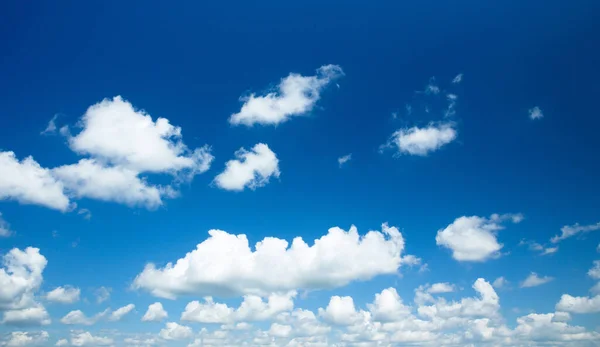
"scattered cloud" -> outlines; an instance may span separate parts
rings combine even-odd
[[[71,345],[76,347],[99,346],[110,346],[114,345],[114,339],[107,337],[94,336],[89,332],[71,332]]]
[[[499,289],[505,288],[508,286],[509,282],[508,280],[501,276],[501,277],[496,278],[492,284],[494,288]]]
[[[159,336],[166,340],[180,340],[189,339],[193,337],[193,332],[191,328],[186,326],[180,325],[175,322],[167,322],[165,328],[160,331]]]
[[[286,240],[271,237],[267,237],[256,244],[254,252],[250,247],[246,235],[233,235],[221,230],[210,230],[208,239],[197,245],[196,249],[174,263],[169,263],[163,268],[158,268],[153,264],[148,264],[145,268],[134,280],[133,288],[144,289],[159,297],[170,298],[185,294],[206,296],[241,295],[247,294],[262,295],[301,289],[314,289],[333,288],[343,286],[353,281],[370,279],[378,275],[397,273],[402,261],[402,255],[405,245],[404,238],[397,228],[382,224],[382,231],[371,231],[363,236],[359,235],[356,227],[352,226],[348,232],[336,227],[329,229],[328,233],[315,241],[311,247],[298,236],[290,245]],[[199,269],[213,269],[210,271],[199,271]]]
[[[69,325],[86,325],[88,326],[93,325],[101,319],[105,317],[111,310],[107,309],[91,317],[87,317],[81,310],[75,310],[71,311],[64,316],[60,321],[64,324]]]
[[[95,291],[96,300],[98,304],[99,304],[109,299],[112,291],[112,288],[110,288],[102,286]]]
[[[340,168],[346,163],[350,161],[352,158],[352,154],[348,154],[338,158],[338,163]]]
[[[457,75],[453,78],[452,82],[453,84],[457,84],[461,83],[463,78],[463,74],[461,73]]]
[[[57,129],[56,123],[57,117],[58,119],[59,114],[55,114],[48,123],[45,129],[41,133],[41,135],[44,135],[55,134]]]
[[[0,342],[0,345],[7,347],[13,347],[36,346],[40,346],[44,345],[48,341],[49,335],[46,331],[35,332],[13,331],[8,335],[8,339],[5,343]]]
[[[504,228],[500,223],[507,221],[517,223],[522,220],[522,215],[518,214],[508,214],[502,215],[494,214],[489,218],[474,216],[463,216],[458,218],[451,224],[437,232],[436,241],[437,245],[450,249],[455,260],[460,261],[480,262],[499,257],[503,244],[499,243],[497,239],[497,232]]]
[[[260,143],[254,146],[250,152],[242,148],[234,153],[237,159],[227,161],[225,170],[215,177],[214,181],[217,186],[225,190],[240,191],[244,190],[245,188],[254,189],[265,186],[269,181],[271,177],[280,177],[279,162],[275,153],[266,144]]]
[[[82,215],[84,219],[89,220],[91,219],[92,215],[90,210],[85,208],[80,208],[77,213],[78,215]]]
[[[600,294],[593,297],[575,297],[568,294],[563,294],[560,299],[560,300],[556,305],[556,310],[564,311],[567,312],[583,314],[600,312]]]
[[[127,305],[122,307],[112,312],[108,319],[111,321],[118,321],[122,319],[122,318],[133,310],[134,310],[135,306],[134,304],[129,304]]]
[[[538,252],[540,256],[541,255],[550,255],[555,253],[559,250],[559,246],[552,247],[548,247],[540,244],[534,241],[528,241],[523,239],[519,242],[519,246],[524,246],[526,245],[530,251]]]
[[[0,211],[0,238],[4,237],[8,237],[12,235],[14,232],[11,230],[10,225],[3,217],[2,213]]]
[[[520,287],[523,288],[527,288],[539,286],[548,283],[554,279],[553,277],[547,276],[539,277],[536,272],[531,272],[529,276],[523,281],[521,282]]]
[[[566,225],[561,228],[561,235],[556,235],[549,240],[553,243],[558,243],[561,241],[579,234],[583,234],[600,229],[600,221],[599,223],[588,225],[580,225],[578,222],[573,225]]]
[[[544,117],[542,110],[538,107],[536,106],[528,110],[528,112],[530,119],[535,120],[543,118],[543,115]]]
[[[51,291],[46,294],[46,300],[59,303],[66,304],[71,304],[79,301],[80,297],[80,289],[70,286],[65,286],[61,287],[58,287]]]
[[[457,136],[457,132],[454,128],[452,123],[442,123],[437,125],[432,123],[425,127],[421,128],[417,127],[405,128],[400,129],[393,133],[389,140],[382,148],[396,147],[399,155],[405,154],[409,155],[426,156],[430,153],[435,151],[455,140]]]
[[[338,65],[325,65],[318,68],[315,76],[304,76],[292,73],[285,78],[283,78],[275,90],[263,95],[257,95],[253,93],[239,99],[244,102],[239,113],[232,114],[228,122],[233,125],[239,125],[252,126],[256,124],[267,125],[276,125],[284,122],[295,116],[300,116],[312,110],[321,96],[322,90],[333,81],[344,75],[343,70]]]
[[[147,322],[158,322],[163,320],[167,318],[168,314],[164,309],[161,303],[159,301],[149,305],[147,312],[144,315],[141,320]]]

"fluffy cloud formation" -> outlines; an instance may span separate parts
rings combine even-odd
[[[175,263],[169,263],[163,268],[158,268],[153,264],[148,264],[142,272],[134,279],[133,288],[144,289],[159,297],[174,298],[179,295],[188,294],[208,296],[239,295],[249,294],[260,295],[267,295],[271,293],[283,293],[298,289],[318,289],[339,287],[357,280],[368,280],[378,275],[395,274],[404,260],[402,256],[405,244],[403,236],[397,228],[382,224],[382,231],[372,231],[361,237],[354,225],[347,232],[337,227],[329,229],[328,233],[315,241],[311,247],[298,236],[290,245],[286,240],[268,237],[257,243],[253,252],[245,235],[233,235],[221,230],[210,230],[208,239],[197,245],[197,248]]]
[[[66,286],[62,287],[58,287],[51,291],[46,294],[46,300],[59,303],[66,304],[70,304],[79,301],[80,295],[80,289],[70,286]]]
[[[42,167],[30,156],[20,161],[15,156],[14,152],[0,152],[0,181],[0,200],[15,200],[22,204],[32,204],[39,205],[58,210],[63,212],[68,210],[70,204],[69,199],[64,193],[62,183],[52,176],[51,171]]]
[[[439,230],[436,237],[436,242],[438,246],[446,247],[452,251],[452,257],[458,261],[468,261],[481,262],[499,256],[503,245],[498,242],[496,233],[504,227],[500,223],[507,220],[518,223],[524,218],[519,214],[508,214],[502,215],[494,214],[488,218],[473,216],[468,217],[464,216],[458,218],[444,229]]]
[[[4,324],[11,325],[24,326],[49,325],[51,322],[50,316],[44,307],[40,304],[34,304],[34,306],[13,310],[9,310],[4,312],[4,316],[2,322]]]
[[[71,335],[71,345],[76,347],[99,346],[112,346],[114,343],[114,339],[107,337],[94,336],[89,332],[73,332]]]
[[[562,311],[576,313],[595,313],[600,312],[600,294],[593,297],[575,297],[568,294],[563,294],[560,299],[560,300],[556,305],[556,309]]]
[[[136,306],[133,304],[129,304],[127,305],[122,307],[112,312],[109,318],[109,320],[114,321],[118,321],[133,310]]]
[[[280,163],[274,152],[265,144],[259,143],[254,146],[250,152],[242,148],[234,153],[237,159],[227,161],[225,170],[215,177],[214,181],[217,186],[223,189],[235,191],[241,191],[245,188],[255,189],[266,185],[271,177],[279,178],[280,174],[278,163]]]
[[[573,225],[569,226],[563,226],[561,229],[561,235],[556,235],[550,239],[552,243],[557,243],[563,240],[574,236],[579,234],[586,233],[600,229],[600,221],[599,223],[588,225],[580,225],[578,222]]]
[[[531,272],[529,276],[521,283],[520,287],[522,288],[526,288],[539,286],[547,283],[553,280],[553,278],[548,276],[539,277],[536,272]]]
[[[534,107],[528,110],[528,112],[530,119],[535,120],[543,118],[544,115],[543,114],[542,110],[537,106]]]
[[[426,156],[430,153],[435,151],[455,140],[457,136],[457,132],[454,128],[452,123],[432,124],[434,123],[422,128],[417,127],[405,128],[398,130],[392,134],[385,147],[396,147],[399,154],[404,154],[422,156]]]
[[[2,213],[0,213],[0,237],[8,237],[12,235],[13,233],[10,228],[10,227],[9,223],[4,220],[2,216]]]
[[[180,340],[192,338],[193,334],[192,329],[189,327],[177,324],[176,322],[167,322],[165,328],[160,331],[159,336],[166,340]]]
[[[148,309],[144,315],[141,320],[143,321],[150,322],[156,322],[161,321],[169,316],[168,315],[167,313],[160,302],[156,302],[150,305],[149,305]]]
[[[293,291],[282,295],[276,294],[271,294],[266,302],[260,297],[255,295],[245,295],[243,300],[239,308],[235,309],[229,307],[225,304],[215,303],[211,297],[206,297],[203,304],[198,301],[193,301],[188,304],[181,316],[181,321],[190,321],[202,323],[213,323],[230,324],[237,322],[260,321],[270,319],[279,313],[293,309],[293,298],[297,293]]]
[[[239,112],[231,115],[229,119],[229,124],[251,126],[255,124],[268,125],[276,125],[284,122],[295,116],[299,116],[311,111],[320,98],[323,89],[334,80],[344,75],[341,67],[334,65],[325,65],[317,69],[316,75],[312,76],[304,76],[292,73],[282,80],[275,90],[264,95],[257,95],[253,93],[246,97],[239,99],[244,102]]]
[[[596,280],[600,280],[600,260],[596,260],[593,262],[593,266],[587,273],[589,277]]]
[[[118,96],[111,99],[106,99],[94,105],[90,106],[80,120],[82,131],[69,139],[69,144],[72,150],[78,153],[90,155],[95,158],[102,159],[112,164],[124,167],[137,172],[176,172],[182,170],[187,170],[191,173],[204,172],[209,168],[212,158],[205,147],[190,150],[182,141],[181,128],[170,124],[168,119],[158,117],[155,122],[151,116],[142,110],[135,109],[132,104]]]
[[[0,345],[7,347],[13,347],[36,346],[40,346],[46,343],[49,337],[48,332],[44,331],[38,333],[30,332],[14,331],[10,333],[7,341],[4,343],[0,343]]]
[[[92,325],[101,319],[109,313],[109,309],[98,313],[92,317],[88,317],[80,310],[75,310],[71,311],[60,320],[62,324],[73,325]]]

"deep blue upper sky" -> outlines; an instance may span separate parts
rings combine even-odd
[[[411,302],[415,288],[424,283],[449,282],[466,289],[455,298],[473,296],[471,285],[480,276],[491,282],[501,275],[513,283],[514,290],[499,292],[503,313],[511,328],[523,314],[553,312],[562,294],[586,296],[594,282],[586,274],[598,256],[599,231],[564,240],[558,253],[543,257],[518,244],[523,238],[545,244],[566,225],[600,223],[600,185],[598,96],[600,92],[599,2],[593,0],[500,2],[479,1],[287,2],[269,0],[257,2],[120,2],[114,1],[2,2],[0,11],[0,151],[13,151],[20,160],[30,155],[47,169],[79,161],[62,136],[39,135],[56,113],[58,125],[74,125],[91,104],[119,95],[155,118],[164,117],[182,129],[183,141],[192,149],[209,143],[215,158],[209,171],[180,187],[182,195],[154,211],[90,199],[78,200],[77,206],[91,210],[92,219],[6,199],[0,206],[0,213],[17,234],[0,240],[0,254],[14,248],[37,247],[48,260],[39,294],[67,284],[78,287],[90,301],[69,307],[46,305],[53,322],[47,327],[52,345],[72,328],[58,321],[70,310],[80,309],[90,315],[106,308],[95,304],[92,293],[100,286],[112,287],[112,309],[134,302],[140,317],[155,299],[147,291],[130,291],[130,284],[149,261],[161,266],[185,256],[215,228],[248,236],[251,245],[270,235],[290,241],[298,235],[310,244],[336,225],[345,230],[356,224],[360,234],[379,229],[384,221],[401,229],[406,241],[406,251],[428,264],[429,271],[402,270],[402,277],[386,276],[312,294],[296,306],[314,310],[327,306],[330,295],[351,295],[361,308],[383,289],[394,285],[405,302]],[[274,87],[291,72],[307,76],[326,63],[339,65],[346,75],[324,90],[313,111],[276,126],[231,126],[227,119],[241,108],[240,96]],[[433,76],[438,85],[448,87],[459,72],[465,77],[452,91],[458,95],[455,141],[424,157],[379,152],[379,148],[399,127],[422,127],[444,116],[418,111],[406,115],[405,104],[418,105],[423,99],[422,91]],[[453,260],[450,250],[436,245],[436,233],[463,215],[487,217],[494,213],[522,213],[525,219],[498,232],[504,255],[485,262],[466,263]],[[250,148],[261,141],[277,154],[281,175],[257,190],[225,191],[210,183],[240,147]],[[556,278],[542,287],[522,289],[516,285],[532,272]],[[201,298],[194,295],[163,303],[174,322],[188,301]],[[574,315],[571,323],[594,330],[599,322],[598,314]],[[163,326],[148,327],[132,317],[121,329],[130,332],[158,332]],[[536,105],[544,111],[542,120],[530,120],[528,110]],[[352,152],[352,159],[340,169],[337,158]],[[103,321],[88,330],[120,328]],[[24,330],[0,324],[0,333]]]

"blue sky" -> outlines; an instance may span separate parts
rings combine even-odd
[[[0,346],[394,346],[417,345],[595,346],[600,344],[600,197],[596,100],[599,92],[598,2],[585,0],[569,3],[551,0],[506,5],[473,1],[383,2],[237,2],[205,3],[118,2],[4,3],[0,4],[0,255]]]

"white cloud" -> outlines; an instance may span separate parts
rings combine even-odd
[[[7,221],[3,219],[2,214],[0,211],[0,238],[3,237],[7,237],[11,236],[14,232],[11,230],[10,225]]]
[[[46,298],[49,301],[65,304],[70,304],[79,301],[80,295],[80,289],[70,286],[66,286],[62,287],[58,287],[51,291],[47,293]]]
[[[141,320],[144,321],[149,321],[156,322],[161,321],[169,316],[168,315],[159,301],[149,305],[147,312],[144,315]]]
[[[67,346],[69,345],[69,341],[66,339],[61,339],[56,342],[55,346]]]
[[[179,340],[188,339],[193,337],[193,333],[191,328],[186,326],[180,325],[175,322],[167,322],[165,328],[160,331],[159,336],[166,340]]]
[[[452,81],[453,84],[457,84],[461,82],[463,78],[463,74],[461,73],[454,77],[454,79]]]
[[[35,204],[62,211],[67,211],[69,208],[69,198],[64,194],[62,183],[53,177],[50,170],[42,167],[30,156],[20,161],[15,156],[14,152],[0,152],[0,181],[0,200],[15,200],[22,204]]]
[[[270,328],[269,331],[269,335],[275,337],[288,337],[291,335],[292,331],[292,327],[289,325],[284,325],[276,323],[273,323]]]
[[[299,116],[311,111],[321,96],[321,91],[332,81],[344,75],[342,69],[336,65],[325,65],[317,69],[316,76],[304,76],[292,73],[282,80],[274,91],[258,96],[254,93],[240,99],[244,103],[238,113],[232,114],[229,120],[230,124],[251,126],[255,124],[268,125],[276,125],[284,122],[295,116]]]
[[[135,307],[135,305],[133,304],[129,304],[127,305],[122,307],[112,312],[109,318],[109,320],[113,321],[117,321],[121,320],[124,316],[131,312]]]
[[[110,298],[110,294],[112,290],[111,288],[106,287],[102,286],[95,291],[96,300],[98,304],[103,302],[109,299]]]
[[[600,280],[600,260],[595,260],[593,263],[593,267],[589,270],[587,274],[593,279],[598,280]]]
[[[396,147],[399,154],[404,154],[422,156],[426,156],[430,153],[435,151],[455,140],[457,136],[457,132],[454,128],[452,123],[442,123],[437,125],[432,123],[425,127],[421,128],[417,127],[405,128],[400,129],[393,133],[387,143],[384,147]]]
[[[350,161],[352,158],[352,154],[348,154],[338,158],[338,163],[340,168],[346,163]]]
[[[319,308],[319,315],[329,322],[336,325],[350,325],[356,322],[361,318],[360,313],[356,311],[352,297],[348,296],[343,297],[337,296],[333,296],[325,309]]]
[[[458,218],[444,229],[439,230],[436,237],[436,242],[438,246],[442,246],[452,250],[452,256],[455,260],[481,262],[499,256],[503,245],[498,242],[496,233],[504,227],[500,223],[505,220],[509,220],[515,223],[519,223],[522,219],[519,214],[513,214],[499,215],[495,214],[488,218],[473,216],[468,217],[464,216]]]
[[[529,250],[537,252],[541,255],[548,255],[556,253],[559,249],[559,247],[558,246],[554,247],[547,247],[540,244],[534,241],[527,241],[523,239],[519,242],[519,246],[522,246],[527,245],[529,249]]]
[[[2,322],[4,324],[11,325],[24,326],[45,325],[49,325],[51,322],[49,315],[45,308],[40,304],[34,304],[34,306],[23,308],[22,309],[8,310],[4,312],[4,316]]]
[[[89,332],[74,332],[71,336],[71,345],[76,347],[99,346],[112,346],[114,343],[114,339],[107,337],[94,336]]]
[[[446,293],[454,292],[456,287],[452,284],[448,283],[435,283],[429,287],[428,292],[429,293],[431,294]]]
[[[138,172],[119,166],[108,167],[102,165],[93,159],[82,159],[76,164],[67,165],[55,168],[52,171],[55,177],[59,178],[64,185],[67,191],[76,198],[90,198],[105,201],[112,201],[132,206],[142,206],[152,209],[162,205],[162,195],[169,195],[169,189],[165,190],[160,187],[149,185],[142,179],[138,178]]]
[[[0,345],[7,347],[15,347],[34,346],[38,346],[42,345],[46,343],[49,337],[48,332],[44,331],[36,332],[32,332],[14,331],[10,333],[7,341],[4,344],[0,343]]]
[[[38,306],[34,301],[34,294],[39,288],[43,280],[42,273],[47,264],[46,258],[40,254],[38,248],[27,247],[24,251],[14,248],[7,253],[3,258],[3,263],[4,267],[0,269],[0,311],[5,310],[16,310]]]
[[[547,276],[539,277],[536,272],[531,272],[529,276],[523,281],[521,282],[520,287],[522,288],[526,288],[539,286],[548,283],[554,279],[555,278]]]
[[[508,285],[509,281],[507,280],[503,277],[497,277],[492,284],[494,288],[499,289],[504,288]]]
[[[77,153],[90,155],[94,157],[136,172],[165,172],[174,173],[185,169],[189,174],[202,173],[208,169],[213,158],[206,147],[190,150],[182,141],[181,127],[174,126],[165,118],[157,118],[155,122],[144,110],[135,109],[132,104],[116,95],[112,100],[106,99],[94,105],[90,106],[80,120],[82,131],[69,139],[70,148]]]
[[[215,177],[214,181],[218,187],[228,190],[237,191],[241,191],[245,188],[255,189],[266,185],[272,176],[278,178],[280,174],[278,163],[279,163],[275,153],[266,144],[260,143],[254,146],[249,152],[243,148],[235,152],[236,159],[227,161],[224,171]]]
[[[596,283],[591,289],[590,287],[590,292],[593,294],[597,295],[600,294],[600,282]]]
[[[543,114],[542,110],[537,106],[534,107],[528,110],[528,112],[530,119],[534,120],[543,118],[544,115]]]
[[[80,310],[75,310],[71,311],[64,316],[60,321],[64,324],[71,325],[92,325],[94,324],[109,313],[109,309],[107,309],[98,313],[92,317],[88,317]]]
[[[56,123],[57,117],[58,119],[59,114],[55,114],[48,123],[46,128],[41,133],[41,135],[54,134],[55,134],[57,129]]]
[[[578,222],[573,225],[569,226],[563,226],[561,229],[561,235],[556,235],[550,239],[552,243],[557,243],[563,240],[579,234],[585,233],[593,231],[600,229],[600,222],[589,225],[580,225]]]
[[[560,299],[560,300],[556,305],[556,310],[575,313],[595,313],[600,312],[600,294],[593,297],[575,297],[567,294],[563,294]]]
[[[340,287],[357,280],[368,280],[378,275],[397,273],[402,261],[402,253],[404,249],[404,238],[397,228],[382,224],[382,232],[372,231],[363,236],[358,234],[356,227],[352,226],[348,232],[336,227],[329,229],[328,234],[317,239],[311,247],[299,237],[295,238],[291,245],[285,240],[272,237],[268,237],[257,243],[253,252],[245,235],[233,235],[221,230],[210,230],[208,239],[197,245],[196,249],[174,263],[169,263],[162,269],[149,263],[133,282],[133,288],[149,290],[153,295],[168,298],[174,298],[179,295],[188,294],[207,296],[251,294],[262,295],[299,289],[316,289]]]
[[[395,288],[390,287],[375,295],[375,301],[371,304],[367,304],[368,309],[373,315],[373,319],[383,322],[397,321],[410,314],[410,307],[405,306],[401,298],[398,294]]]

